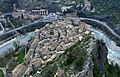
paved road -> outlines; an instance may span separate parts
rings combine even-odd
[[[0,35],[1,36],[2,36],[9,33],[14,32],[17,30],[19,30],[31,25],[41,22],[52,22],[58,19],[45,19],[43,20],[38,20],[27,25],[22,26],[18,28],[11,30]]]
[[[1,15],[3,15],[4,16],[13,14],[11,13],[5,13]]]
[[[0,30],[0,35],[3,34],[5,29],[4,28],[1,22],[0,24],[0,28],[1,26],[2,30]]]
[[[107,24],[107,23],[94,19],[90,18],[80,18],[80,20],[88,20],[96,22],[103,25],[104,26],[114,35],[120,39],[120,36],[116,33],[115,32],[115,31],[110,28]]]
[[[27,25],[22,26],[18,28],[12,30],[2,34],[3,35],[0,35],[1,36],[7,34],[7,33],[16,32],[14,31],[19,30],[28,26],[41,22],[52,22],[56,20],[59,20],[57,19],[46,19],[42,20],[39,20],[34,22]],[[82,18],[81,16],[80,20],[88,20],[96,22],[103,25],[104,26],[114,35],[120,39],[120,37],[116,32],[115,34],[114,30],[111,29],[106,23],[95,19],[89,18]],[[72,16],[71,18],[73,18]],[[62,19],[64,19],[63,17]],[[70,17],[69,16],[69,18],[70,18]]]
[[[3,23],[0,23],[0,27],[1,27],[3,31],[5,30],[2,24]]]

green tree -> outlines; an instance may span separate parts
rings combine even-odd
[[[13,10],[13,8],[9,1],[2,1],[4,2],[0,2],[0,11],[3,12],[12,12]]]

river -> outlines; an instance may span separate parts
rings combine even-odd
[[[108,49],[108,56],[107,56],[110,63],[112,61],[119,64],[120,66],[120,47],[116,46],[116,43],[110,39],[103,33],[101,33],[103,32],[95,29],[93,29],[94,34],[95,32],[96,38],[101,39],[103,40],[106,45]],[[20,36],[19,39],[15,38],[10,40],[10,41],[7,42],[2,44],[1,46],[0,44],[0,55],[2,55],[7,51],[8,53],[8,49],[16,50],[15,49],[15,48],[13,44],[14,42],[18,42],[18,40],[20,45],[21,45],[25,43],[29,40],[30,40],[31,37],[34,37],[35,33],[36,32],[30,32],[32,33],[28,33],[25,35]]]
[[[118,63],[119,66],[120,64],[120,47],[116,45],[116,43],[110,39],[104,34],[100,31],[95,29],[93,29],[94,32],[96,36],[97,37],[95,38],[102,39],[106,45],[108,49],[108,53],[107,57],[110,63],[112,60],[114,63]]]
[[[6,53],[10,51],[14,51],[16,49],[14,43],[21,45],[24,44],[30,40],[32,36],[33,37],[35,34],[35,32],[31,32],[29,33],[28,33],[24,35],[14,38],[6,42],[1,45],[0,46],[0,57],[1,57]]]

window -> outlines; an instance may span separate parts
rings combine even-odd
[[[54,32],[52,31],[50,31],[50,35],[54,35]]]

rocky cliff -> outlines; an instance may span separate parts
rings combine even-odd
[[[53,61],[49,63],[48,64],[44,69],[43,67],[43,70],[40,75],[37,76],[40,77],[38,76],[42,77],[97,77],[97,76],[97,75],[101,75],[102,76],[98,76],[99,77],[105,77],[106,66],[105,66],[107,59],[107,49],[105,45],[105,44],[100,41],[99,41],[87,36],[83,41],[78,43],[74,46],[71,48],[67,50],[66,49],[66,53],[62,54],[58,59]]]

